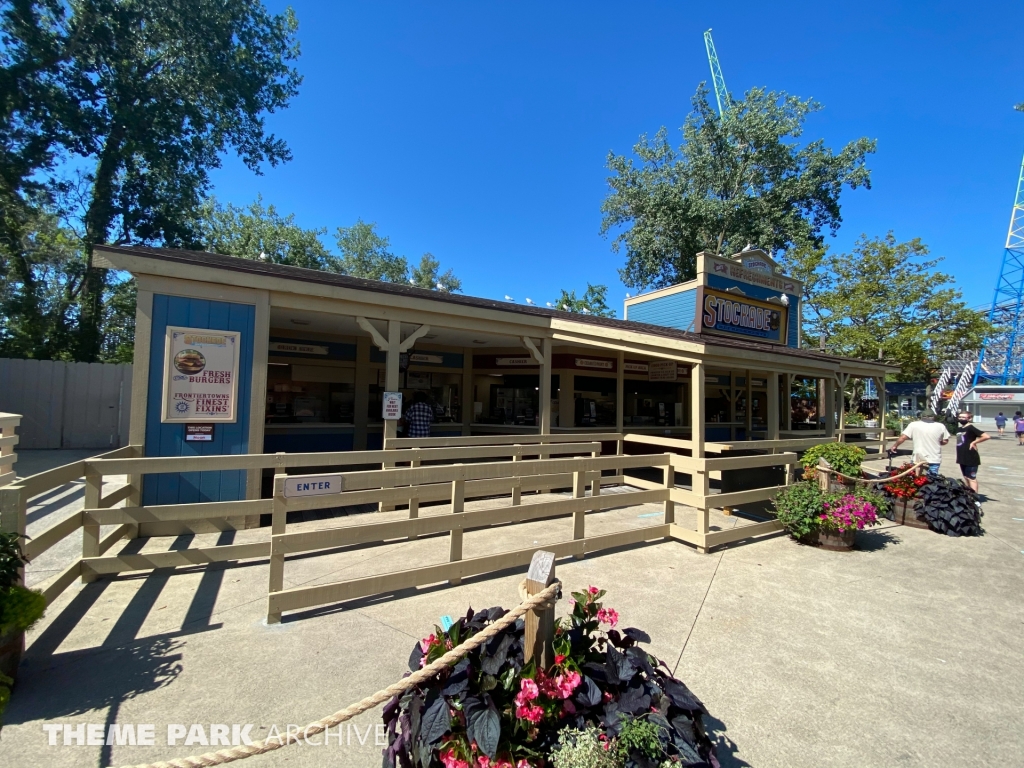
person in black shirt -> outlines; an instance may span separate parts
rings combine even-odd
[[[966,482],[973,491],[978,492],[977,472],[981,462],[979,453],[977,449],[978,444],[990,439],[990,435],[983,432],[971,423],[972,415],[967,412],[961,412],[958,417],[958,425],[956,447],[956,460],[959,465]]]

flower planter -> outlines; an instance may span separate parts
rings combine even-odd
[[[812,546],[816,546],[829,551],[849,551],[853,549],[856,541],[856,530],[837,531],[822,529],[818,529],[798,539],[800,542]]]
[[[920,515],[923,504],[922,500],[918,498],[912,498],[908,499],[892,499],[892,517],[893,521],[899,524],[917,528],[929,529],[929,525]]]
[[[25,646],[25,640],[24,631],[17,630],[4,634],[0,634],[0,673],[16,680],[17,671]]]

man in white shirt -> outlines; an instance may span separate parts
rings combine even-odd
[[[896,449],[905,441],[910,440],[915,444],[912,458],[915,463],[926,463],[928,474],[938,474],[941,461],[941,446],[946,445],[951,437],[945,425],[935,422],[935,413],[927,409],[922,415],[920,420],[912,422],[905,428],[890,449],[890,453],[895,453]]]

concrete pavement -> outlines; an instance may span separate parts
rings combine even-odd
[[[1024,643],[1024,518],[1024,449],[1008,438],[984,443],[981,488],[986,495],[983,538],[957,539],[890,524],[859,534],[858,552],[830,553],[797,545],[782,535],[701,555],[679,542],[659,542],[558,564],[558,575],[570,590],[595,584],[609,590],[607,604],[618,609],[624,625],[644,628],[653,638],[651,652],[664,659],[709,707],[723,765],[792,768],[803,766],[1011,766],[1024,764]],[[521,572],[469,579],[454,589],[442,585],[287,615],[281,626],[264,624],[267,563],[255,560],[234,566],[171,570],[72,586],[33,633],[0,745],[3,765],[60,766],[122,765],[185,756],[216,747],[167,743],[168,725],[251,725],[251,738],[323,717],[400,678],[413,643],[445,615],[458,616],[467,606],[514,605]],[[320,583],[447,559],[447,538],[437,538],[288,560],[286,586]],[[324,746],[296,746],[248,762],[253,765],[378,766],[380,749],[372,744],[379,711],[364,714]],[[112,724],[153,724],[155,746],[61,746],[48,746],[44,725]],[[572,523],[560,520],[465,534],[466,557],[568,538]],[[657,507],[647,504],[587,517],[588,534],[657,523]],[[149,541],[145,550],[257,540],[267,529]],[[743,524],[743,518],[715,516],[717,527]],[[957,475],[949,445],[942,469]],[[444,507],[427,507],[422,514],[444,514]]]

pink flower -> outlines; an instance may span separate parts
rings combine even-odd
[[[481,755],[477,757],[476,768],[490,768],[491,764],[490,758],[485,755]]]
[[[544,713],[543,709],[539,706],[526,704],[517,705],[516,712],[516,716],[535,724],[540,722]]]
[[[554,680],[557,693],[562,699],[568,699],[581,682],[581,677],[579,673],[574,671],[569,671],[562,675],[558,675]]]
[[[605,691],[602,695],[602,701],[606,703],[612,700],[613,697],[611,693]]]
[[[600,608],[597,615],[599,622],[609,624],[612,629],[617,625],[619,618],[617,611],[610,609]]]
[[[432,634],[420,640],[420,647],[423,653],[426,654],[435,642],[436,644],[437,638]]]
[[[588,589],[588,593],[591,595],[597,595],[600,590],[597,587],[593,586],[589,586]]]
[[[523,678],[521,681],[521,686],[520,693],[516,696],[517,702],[520,698],[525,702],[535,700],[539,694],[539,689],[537,684],[534,680],[527,678]]]
[[[445,768],[470,768],[469,764],[465,761],[457,757],[453,748],[451,748],[439,754],[439,756]]]
[[[576,604],[576,602],[574,598],[569,598],[568,602],[570,607],[574,607]]]
[[[515,768],[533,768],[529,762],[525,758],[520,760],[516,764]]]
[[[556,666],[560,665],[564,662],[567,657],[566,655],[558,654],[555,658],[554,662]]]

